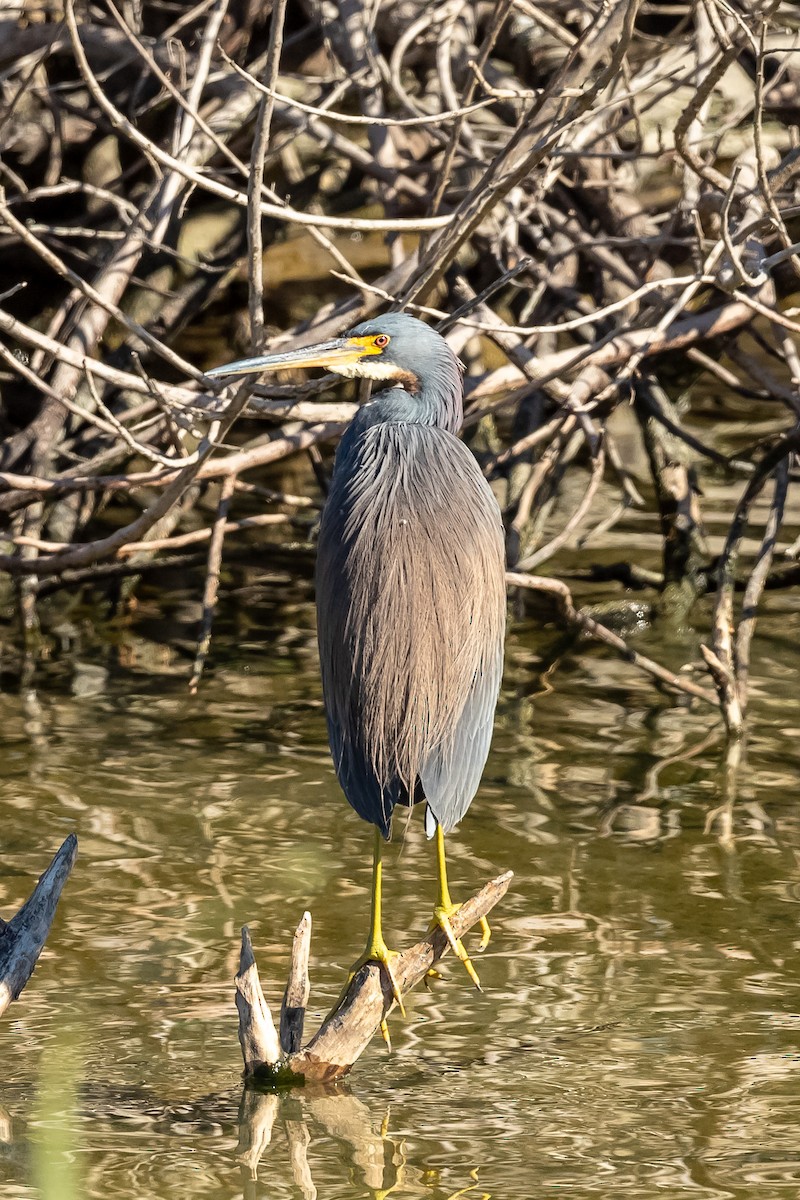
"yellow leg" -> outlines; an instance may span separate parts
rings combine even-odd
[[[389,950],[382,935],[382,838],[377,826],[375,832],[371,908],[370,932],[365,950],[353,966],[350,973],[348,984],[360,968],[368,962],[376,961],[381,964],[386,972],[394,998],[403,1016],[406,1015],[400,991],[391,964],[392,959],[397,957],[397,952]],[[385,1021],[382,1026],[383,1039],[388,1040],[388,1030],[384,1028]]]
[[[453,951],[461,961],[476,987],[480,990],[480,980],[461,940],[456,938],[451,923],[451,917],[458,911],[459,905],[453,903],[449,891],[447,876],[444,836],[441,826],[437,823],[436,830],[436,843],[438,882],[438,892],[437,901],[434,911],[433,927],[437,926],[443,930]],[[482,935],[479,950],[485,949],[490,937],[490,929],[485,917],[481,922]]]

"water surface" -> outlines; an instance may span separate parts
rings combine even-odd
[[[266,991],[279,1002],[293,928],[306,907],[313,917],[311,1029],[334,999],[366,933],[371,836],[338,791],[326,747],[309,580],[258,560],[226,577],[211,668],[196,699],[185,691],[200,588],[193,576],[169,595],[146,586],[131,617],[98,625],[94,614],[66,611],[59,641],[28,687],[10,681],[0,700],[3,776],[0,786],[0,912],[12,913],[67,832],[78,831],[81,852],[41,962],[25,993],[0,1024],[0,1196],[9,1200],[168,1197],[510,1197],[795,1197],[800,1189],[797,1088],[800,979],[797,950],[800,894],[798,600],[771,593],[754,648],[753,729],[735,795],[725,788],[724,749],[713,710],[686,708],[601,648],[566,645],[540,612],[516,610],[495,741],[481,792],[450,846],[453,893],[464,897],[497,871],[514,869],[513,888],[494,914],[492,943],[478,964],[485,991],[477,994],[460,968],[446,960],[442,979],[408,997],[408,1019],[392,1017],[393,1054],[376,1041],[338,1092],[242,1097],[232,986],[241,923],[250,923]],[[387,928],[397,945],[424,929],[434,896],[433,856],[417,816],[387,850]],[[696,656],[697,635],[655,627],[636,636],[637,647],[676,667]]]

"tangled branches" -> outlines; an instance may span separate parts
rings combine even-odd
[[[467,362],[467,430],[506,513],[510,567],[537,570],[589,532],[601,496],[604,530],[643,500],[611,418],[631,406],[646,453],[664,541],[656,607],[683,621],[706,586],[718,587],[708,663],[731,730],[743,724],[754,613],[771,573],[797,448],[800,381],[796,314],[783,301],[797,291],[800,77],[791,54],[800,42],[796,6],[783,0],[700,0],[668,13],[636,0],[502,0],[498,3],[341,0],[340,6],[207,0],[191,8],[81,0],[23,0],[0,20],[3,109],[0,214],[6,271],[0,308],[0,503],[5,529],[0,568],[9,576],[24,635],[36,632],[43,597],[54,589],[140,573],[148,562],[208,548],[205,614],[193,679],[196,688],[207,648],[225,539],[258,527],[293,528],[318,501],[315,478],[300,497],[259,481],[281,461],[335,443],[354,406],[313,399],[326,384],[242,385],[233,397],[214,391],[199,369],[216,359],[329,336],[386,305],[403,306],[438,323]],[[722,409],[741,397],[771,406],[775,425],[766,444],[749,441],[732,456],[691,428],[678,397],[712,391]],[[693,469],[700,460],[746,487],[717,563],[711,559]],[[734,571],[744,523],[756,496],[773,479],[775,492],[756,566],[740,580]],[[562,501],[576,470],[588,481],[568,514]],[[732,632],[736,586],[745,590],[738,635]],[[313,308],[292,292],[303,279],[314,284]],[[210,524],[199,513],[210,495],[218,511]]]

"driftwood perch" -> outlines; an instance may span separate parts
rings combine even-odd
[[[8,924],[0,919],[0,1016],[12,1001],[17,999],[32,974],[50,929],[62,890],[69,876],[77,856],[78,843],[75,834],[70,834],[58,851],[28,900]]]
[[[248,927],[243,927],[240,965],[236,980],[236,1003],[239,1015],[239,1038],[244,1059],[245,1077],[282,1086],[306,1081],[333,1082],[347,1075],[395,1004],[388,979],[377,963],[367,963],[357,972],[336,1008],[327,1016],[318,1032],[302,1047],[303,1022],[309,993],[308,964],[312,920],[306,912],[294,937],[290,974],[282,1008],[279,1036],[271,1011],[262,991]],[[396,980],[403,995],[415,987],[449,947],[445,934],[437,928],[400,955],[393,964]],[[510,871],[489,882],[451,917],[455,937],[459,939],[497,904],[507,891],[513,876]]]

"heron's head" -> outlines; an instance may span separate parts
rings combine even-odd
[[[416,394],[438,385],[460,386],[459,362],[443,338],[420,320],[403,313],[390,313],[359,324],[343,336],[304,347],[238,361],[209,370],[206,375],[213,377],[304,367],[321,367],[348,378],[366,378],[388,382]]]

